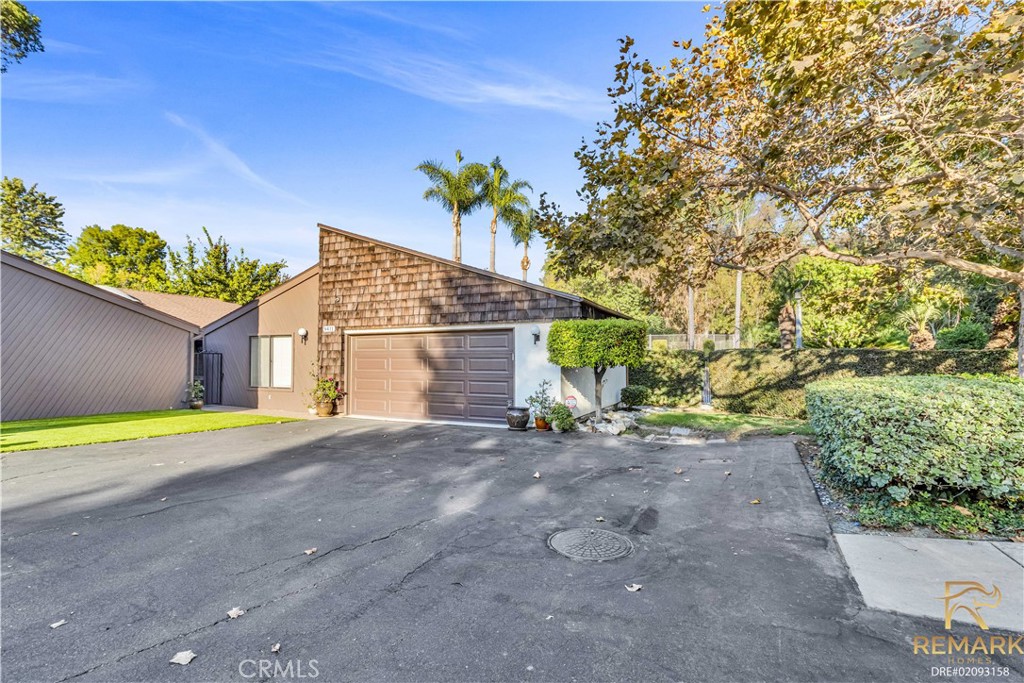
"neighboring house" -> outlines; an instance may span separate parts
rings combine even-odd
[[[123,296],[88,284],[3,251],[0,257],[0,391],[0,421],[182,407],[191,373],[193,340],[200,327]]]
[[[320,225],[320,263],[204,328],[203,350],[223,357],[223,404],[293,411],[306,409],[315,371],[337,378],[346,398],[339,402],[339,411],[356,416],[438,421],[503,422],[507,401],[521,405],[544,379],[550,380],[560,400],[574,396],[578,415],[592,411],[593,371],[562,369],[547,362],[546,337],[551,322],[558,319],[626,317],[583,298],[341,230]],[[610,405],[616,403],[627,376],[624,368],[614,368],[606,374],[604,398]]]
[[[202,327],[232,312],[240,307],[238,304],[211,298],[101,286],[101,288],[123,296],[144,305],[193,324]]]

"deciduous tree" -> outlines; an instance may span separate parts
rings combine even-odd
[[[214,241],[209,232],[204,226],[203,231],[205,242],[200,248],[189,236],[184,251],[179,253],[172,250],[169,254],[170,266],[170,289],[173,293],[214,298],[240,304],[245,304],[287,280],[284,270],[288,265],[282,260],[263,264],[257,259],[247,258],[242,248],[237,255],[231,255],[229,246],[223,236]]]
[[[632,262],[671,264],[682,250],[701,245],[706,266],[765,271],[804,253],[856,265],[891,264],[911,260],[939,263],[1016,285],[1024,308],[1024,108],[1024,6],[1008,0],[960,3],[914,1],[909,3],[777,2],[728,3],[710,18],[702,45],[679,44],[680,54],[661,67],[639,57],[630,39],[624,40],[614,88],[615,117],[578,156],[587,181],[582,193],[588,208],[574,219],[575,228],[551,236],[566,265],[588,244],[613,256],[627,244]],[[714,210],[725,198],[768,197],[791,219],[749,241],[715,231]],[[1024,318],[1018,340],[1020,373],[1024,376]]]
[[[40,36],[40,18],[34,15],[21,3],[14,0],[0,0],[0,33],[2,33],[2,50],[0,50],[0,73],[6,73],[7,69],[10,64],[19,62],[31,52],[43,52],[44,48]]]
[[[154,231],[118,224],[106,230],[96,225],[85,227],[77,240],[68,247],[68,260],[61,266],[65,271],[87,282],[95,284],[153,291],[165,291],[169,285],[167,269],[167,243]]]

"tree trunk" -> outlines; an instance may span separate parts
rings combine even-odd
[[[1017,333],[1017,343],[1018,377],[1024,380],[1024,285],[1018,285],[1020,305],[1019,310],[1020,316]]]
[[[603,421],[603,402],[602,398],[603,394],[603,379],[607,369],[605,366],[594,367],[595,387],[595,402],[596,412],[595,417],[597,423]]]
[[[924,326],[914,328],[911,333],[908,340],[909,346],[911,350],[931,350],[935,348],[935,339],[928,327]]]
[[[528,256],[528,243],[524,241],[524,253],[522,261],[521,259],[522,277],[523,281],[526,282],[530,265],[530,260]]]
[[[734,344],[736,348],[740,348],[741,332],[741,304],[743,271],[739,270],[736,274],[735,300],[734,317]]]
[[[696,348],[695,337],[696,332],[695,321],[695,295],[693,287],[687,284],[687,342],[688,348],[692,350]]]
[[[452,260],[458,262],[460,259],[460,234],[461,230],[460,223],[461,221],[457,205],[453,210],[452,219],[453,233]]]
[[[490,228],[490,249],[489,268],[491,272],[496,272],[495,263],[496,234],[497,230],[498,210],[495,209]]]
[[[455,228],[455,256],[454,260],[461,263],[461,214],[459,214],[456,221]]]

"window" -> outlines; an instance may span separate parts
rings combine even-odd
[[[260,388],[292,388],[292,336],[261,336],[259,337],[250,337],[250,386]]]

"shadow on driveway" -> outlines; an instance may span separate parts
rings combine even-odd
[[[595,435],[517,433],[488,429],[327,419],[49,451],[45,460],[24,452],[3,456],[3,678],[11,681],[248,680],[256,660],[271,659],[324,681],[635,680],[930,680],[931,661],[911,655],[911,635],[942,635],[941,624],[865,610],[836,550],[823,515],[791,442],[778,438],[697,448],[659,446]],[[599,564],[572,562],[546,548],[547,536],[563,528],[597,526],[628,535],[638,550],[625,559]],[[185,668],[167,663],[176,652],[192,649],[199,656]],[[235,620],[226,616],[234,606],[247,611]]]

